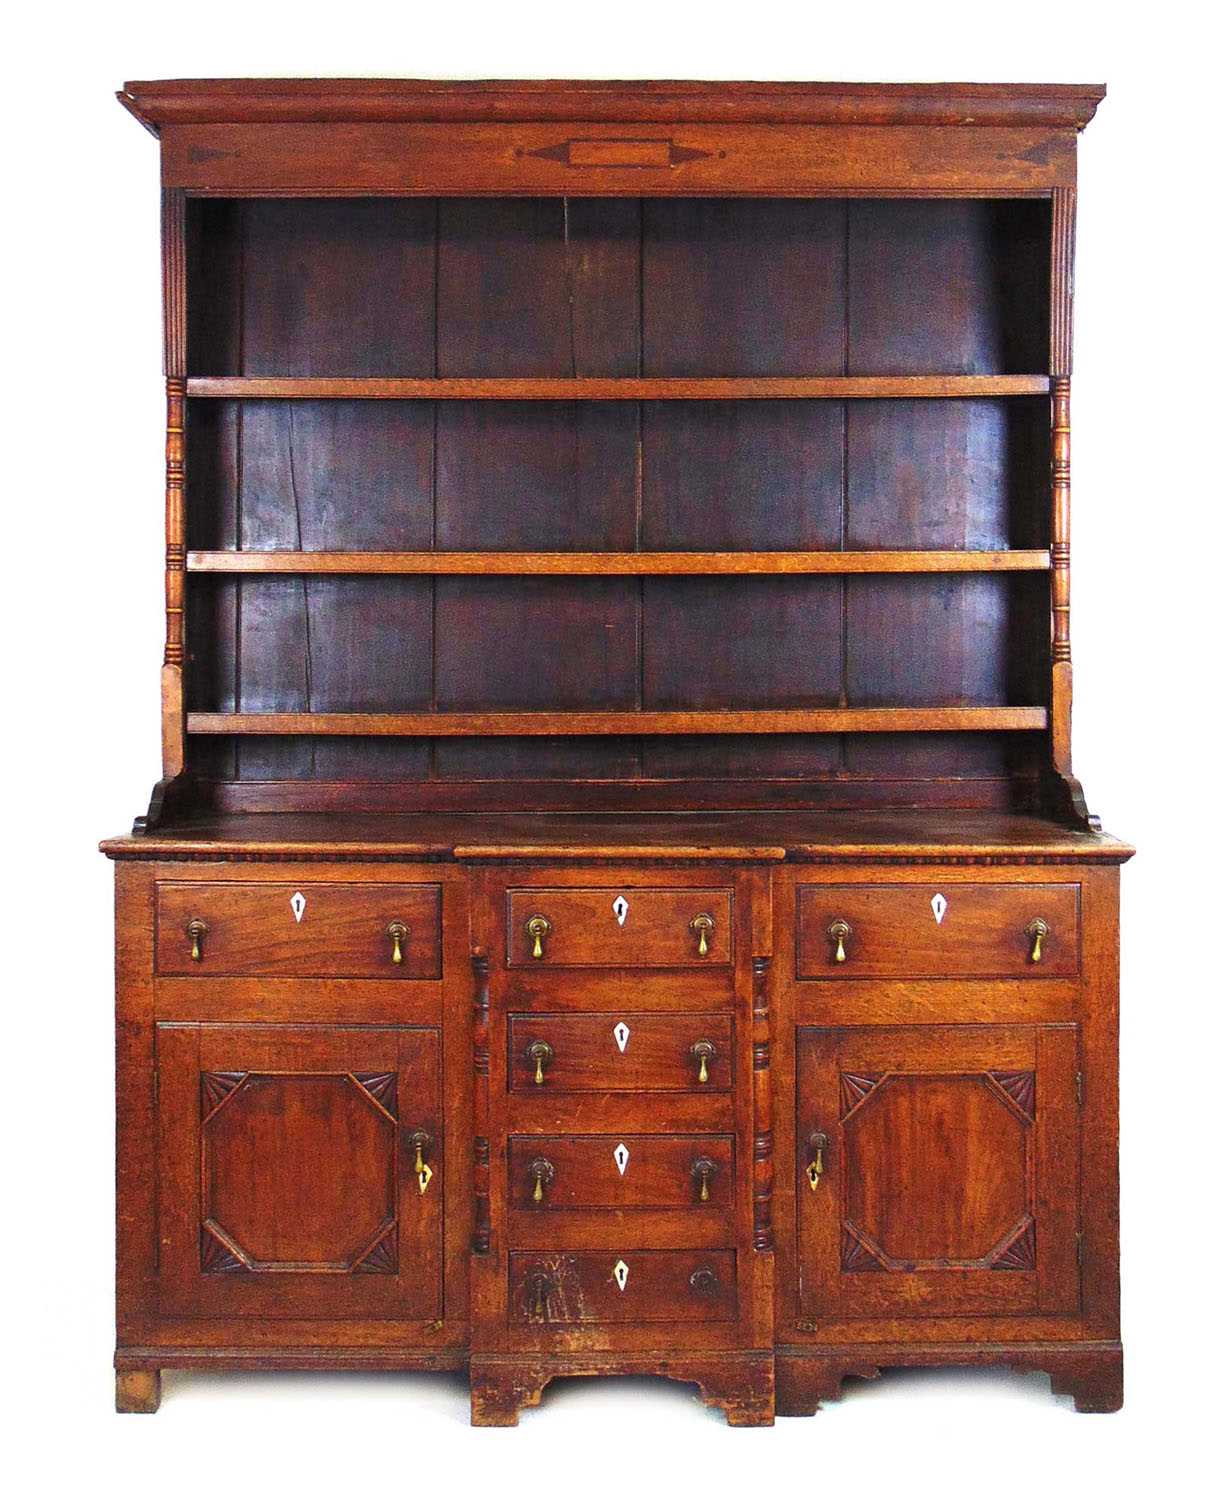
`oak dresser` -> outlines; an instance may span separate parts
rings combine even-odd
[[[511,1426],[555,1376],[647,1372],[691,1383],[735,1425],[814,1412],[847,1378],[897,1366],[1005,1364],[1041,1371],[1084,1412],[1121,1406],[1117,1225],[1118,867],[1133,851],[1099,829],[1071,767],[1069,464],[1076,141],[1105,90],[1083,86],[193,80],[128,84],[118,98],[161,142],[167,427],[163,777],[131,834],[105,842],[117,879],[118,1408],[154,1412],[164,1368],[468,1370],[474,1423]]]

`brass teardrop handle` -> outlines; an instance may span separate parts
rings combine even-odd
[[[386,933],[392,944],[391,960],[394,965],[401,965],[403,961],[403,949],[408,937],[408,928],[399,921],[393,921],[387,926]]]
[[[536,1270],[530,1274],[527,1284],[527,1298],[530,1316],[538,1320],[544,1320],[547,1312],[547,1300],[555,1288],[554,1279],[544,1271]]]
[[[529,1165],[528,1172],[533,1181],[532,1200],[535,1204],[541,1204],[544,1200],[544,1189],[550,1186],[554,1182],[555,1170],[553,1164],[547,1159],[543,1157],[535,1158]]]
[[[708,1062],[716,1057],[716,1048],[710,1040],[701,1040],[694,1043],[690,1049],[691,1056],[698,1061],[698,1084],[705,1084],[709,1081]]]
[[[528,919],[525,925],[526,933],[532,941],[531,956],[533,960],[540,960],[544,958],[543,941],[552,930],[552,925],[546,917],[540,914],[535,914]]]
[[[203,954],[203,942],[208,930],[207,924],[200,919],[193,919],[187,923],[185,930],[191,944],[190,953],[191,960],[197,962],[201,961]]]
[[[719,1171],[719,1164],[708,1157],[700,1157],[694,1163],[692,1169],[692,1175],[698,1186],[698,1202],[703,1203],[708,1202],[710,1197],[709,1186],[710,1179]]]
[[[553,1048],[543,1040],[535,1040],[529,1044],[525,1054],[528,1060],[534,1064],[534,1084],[538,1086],[543,1085],[545,1080],[544,1071],[552,1060],[554,1055]]]
[[[425,1193],[433,1176],[433,1170],[427,1161],[427,1154],[431,1144],[431,1136],[424,1130],[415,1130],[408,1138],[408,1142],[415,1152],[413,1170],[418,1180],[418,1187],[421,1195]]]
[[[852,934],[852,929],[846,921],[841,919],[835,919],[827,929],[827,934],[834,947],[833,961],[840,964],[847,961],[846,944]]]
[[[1029,961],[1033,964],[1040,964],[1043,959],[1043,943],[1049,935],[1050,928],[1044,919],[1038,918],[1031,921],[1025,929],[1025,935],[1032,940],[1029,956]]]
[[[824,1173],[824,1155],[828,1147],[828,1138],[824,1132],[814,1132],[809,1135],[807,1143],[810,1155],[810,1159],[805,1169],[811,1190],[815,1192]]]
[[[709,952],[709,944],[708,939],[715,926],[713,917],[707,913],[700,913],[693,918],[689,924],[692,931],[698,933],[698,944],[697,951],[699,957],[707,957]]]
[[[699,1267],[689,1276],[689,1284],[692,1290],[699,1294],[708,1295],[716,1293],[719,1289],[719,1280],[714,1271],[709,1267]]]

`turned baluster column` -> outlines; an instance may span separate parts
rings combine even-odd
[[[473,1103],[474,1125],[473,1150],[474,1217],[472,1248],[475,1254],[488,1255],[491,1249],[490,1178],[489,1017],[489,961],[485,950],[476,947],[471,956],[474,978],[473,1043],[474,1095]]]
[[[1051,659],[1054,664],[1071,662],[1070,625],[1070,379],[1057,378],[1052,381],[1051,411],[1052,463],[1051,557],[1052,625]]]
[[[162,680],[162,728],[163,776],[176,776],[184,766],[184,714],[183,691],[185,648],[185,426],[186,380],[178,376],[167,380],[165,535],[165,603],[166,625]]]
[[[773,1250],[772,1215],[773,1168],[772,1102],[771,1097],[769,991],[771,961],[769,957],[755,957],[752,963],[753,983],[754,1151],[753,1203],[754,1209],[754,1249],[767,1252]]]
[[[186,203],[183,191],[169,188],[162,195],[163,364],[167,382],[165,526],[165,645],[162,672],[162,730],[163,778],[167,781],[182,772],[185,760],[185,723],[184,700],[186,557],[185,482],[186,350]]]
[[[1051,761],[1074,816],[1082,823],[1098,826],[1088,811],[1083,792],[1072,771],[1072,714],[1073,674],[1070,633],[1071,426],[1070,409],[1072,363],[1074,265],[1076,196],[1073,188],[1055,188],[1052,195],[1051,226],[1050,372],[1051,376],[1051,516],[1050,539],[1051,579]]]

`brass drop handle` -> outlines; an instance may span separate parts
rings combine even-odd
[[[413,1170],[418,1180],[419,1191],[421,1195],[425,1193],[433,1176],[433,1170],[427,1161],[427,1153],[431,1143],[431,1137],[426,1131],[416,1130],[408,1138],[409,1143],[414,1150],[415,1155]]]
[[[553,1164],[547,1159],[543,1157],[538,1157],[529,1164],[528,1171],[533,1180],[532,1201],[536,1204],[541,1204],[544,1200],[544,1189],[550,1186],[554,1182],[555,1170]]]
[[[535,960],[540,960],[544,958],[543,941],[552,930],[552,925],[546,917],[540,914],[535,914],[528,919],[525,925],[525,931],[532,940],[531,957]]]
[[[710,1179],[719,1171],[718,1163],[707,1157],[700,1157],[694,1163],[692,1169],[692,1175],[698,1185],[698,1202],[703,1203],[708,1202],[710,1197],[709,1186]]]
[[[806,1174],[811,1190],[815,1192],[824,1173],[824,1154],[828,1147],[828,1137],[822,1132],[812,1132],[808,1138],[808,1146],[811,1158],[806,1168]]]
[[[700,913],[693,918],[689,924],[692,931],[698,933],[698,956],[704,958],[708,956],[709,946],[708,938],[714,929],[715,923],[711,915],[707,913]]]
[[[716,1048],[710,1040],[699,1040],[690,1047],[690,1055],[699,1062],[697,1079],[699,1084],[705,1084],[709,1082],[708,1062],[716,1057]]]
[[[1048,938],[1050,929],[1044,919],[1038,918],[1031,921],[1025,929],[1025,935],[1032,940],[1029,956],[1029,961],[1033,964],[1040,964],[1043,959],[1043,942]]]
[[[526,1058],[534,1064],[534,1085],[541,1086],[545,1083],[544,1069],[550,1064],[554,1055],[553,1048],[543,1040],[535,1040],[529,1044],[526,1050]]]
[[[689,1284],[692,1290],[701,1295],[711,1295],[719,1291],[719,1281],[714,1271],[709,1267],[699,1267],[689,1276]]]
[[[534,1271],[528,1280],[528,1296],[529,1310],[532,1317],[538,1320],[544,1320],[547,1312],[547,1299],[555,1287],[552,1278],[542,1271]]]
[[[403,949],[408,937],[408,928],[399,921],[393,921],[387,926],[386,933],[392,944],[391,960],[394,965],[399,966],[403,963]]]
[[[203,955],[203,942],[208,930],[207,924],[200,919],[193,919],[187,923],[185,930],[191,944],[190,955],[192,961],[199,962]]]
[[[827,934],[834,947],[833,962],[841,964],[847,961],[846,944],[852,935],[852,930],[848,922],[841,919],[835,919],[828,927]]]

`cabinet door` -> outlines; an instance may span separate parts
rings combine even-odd
[[[163,1024],[157,1027],[160,1304],[166,1313],[203,1316],[437,1318],[441,1310],[442,1167],[438,1032],[413,1028]]]
[[[1078,1306],[1078,1156],[1077,1036],[1074,1025],[801,1029],[799,1040],[799,1200],[801,1306],[806,1315],[891,1318],[965,1314],[1074,1312]]]

